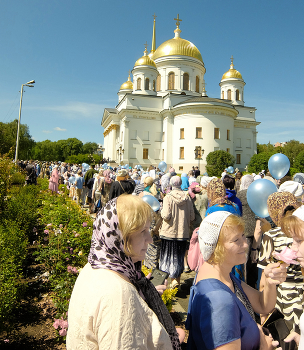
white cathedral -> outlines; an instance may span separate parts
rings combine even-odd
[[[180,22],[179,15],[176,19],[175,37],[164,42],[156,50],[155,27],[155,15],[154,17],[152,43],[150,55],[145,48],[144,55],[135,62],[132,72],[133,83],[129,74],[128,81],[121,85],[118,95],[118,105],[114,108],[105,108],[101,124],[104,129],[104,157],[115,161],[119,164],[128,164],[132,166],[140,164],[144,167],[151,165],[157,166],[159,162],[165,161],[168,166],[173,166],[177,172],[187,172],[194,166],[199,166],[201,171],[205,172],[206,156],[211,152],[217,150],[223,150],[232,154],[236,160],[235,166],[242,170],[246,167],[252,155],[256,153],[256,126],[260,123],[255,120],[256,108],[244,106],[244,89],[245,83],[240,73],[234,67],[232,56],[230,68],[223,76],[219,84],[221,89],[220,98],[211,98],[206,95],[204,76],[206,69],[200,52],[194,44],[187,40],[181,38]]]

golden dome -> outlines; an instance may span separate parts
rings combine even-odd
[[[161,57],[176,55],[180,55],[192,57],[197,59],[203,62],[203,60],[201,54],[195,45],[189,41],[181,38],[180,37],[176,37],[174,38],[166,41],[159,46],[153,55],[153,60],[155,60]]]
[[[127,81],[121,85],[120,90],[133,90],[133,83],[131,82],[130,73],[129,71],[129,76]]]
[[[181,29],[180,31],[179,26],[181,20],[178,15],[176,19],[174,19],[178,21],[176,23],[177,27],[174,31],[175,37],[166,41],[159,46],[152,56],[154,61],[155,60],[161,57],[176,55],[181,55],[195,58],[203,62],[203,60],[200,52],[195,45],[191,42],[187,40],[180,38]]]
[[[222,76],[222,80],[232,78],[242,79],[243,80],[241,73],[235,69],[234,70],[233,59],[233,55],[231,58],[231,62],[230,69]]]
[[[147,47],[144,52],[144,56],[143,56],[135,62],[135,63],[134,67],[139,66],[147,66],[145,65],[151,66],[155,68],[156,68],[155,62],[154,62],[152,58],[149,57],[147,50]]]

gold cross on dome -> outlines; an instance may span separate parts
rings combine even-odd
[[[179,13],[177,16],[178,17],[173,19],[177,21],[176,24],[178,28],[180,24],[181,20],[182,21],[179,17]]]
[[[155,20],[157,16],[156,17],[155,12],[153,16],[154,20]]]
[[[147,45],[148,47],[147,40],[145,44],[144,43],[145,48],[145,52],[147,49]]]
[[[233,66],[233,59],[234,61],[233,54],[230,59],[231,59],[231,63]]]

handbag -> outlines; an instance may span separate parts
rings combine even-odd
[[[284,316],[279,310],[275,309],[268,317],[262,326],[267,329],[268,329],[272,336],[274,340],[275,340],[279,342],[279,347],[280,347],[284,350],[294,350],[297,348],[296,344],[294,340],[288,343],[284,342],[284,340],[290,333],[290,332],[285,322],[284,317]]]

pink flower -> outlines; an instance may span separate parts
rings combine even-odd
[[[48,230],[44,230],[44,232],[46,235],[50,232]]]
[[[68,272],[70,273],[72,270],[72,266],[68,266],[67,269]]]
[[[82,226],[85,227],[87,227],[87,222],[83,222]]]
[[[60,319],[55,319],[55,323],[54,321],[53,326],[55,329],[59,329],[58,328],[60,325]]]
[[[46,237],[44,237],[44,241],[48,241],[48,238]]]
[[[296,252],[287,247],[286,247],[279,253],[275,251],[274,251],[272,255],[278,260],[282,261],[288,264],[300,264],[294,259],[298,259],[297,258]]]
[[[62,228],[63,226],[63,224],[61,224],[60,223],[59,228]]]
[[[64,328],[68,328],[68,321],[67,320],[63,320],[63,318],[61,318],[61,322],[60,325],[62,329]]]
[[[66,336],[67,332],[67,330],[66,329],[63,329],[59,330],[59,335],[62,336]]]
[[[78,272],[77,268],[75,267],[72,268],[72,273],[77,274]]]
[[[79,237],[80,236],[77,232],[75,235],[75,237]]]
[[[9,339],[4,339],[5,344],[6,343],[9,343]]]
[[[49,227],[53,225],[50,223],[46,225],[48,226],[46,227]]]
[[[72,255],[73,249],[73,248],[70,248],[70,252]]]

